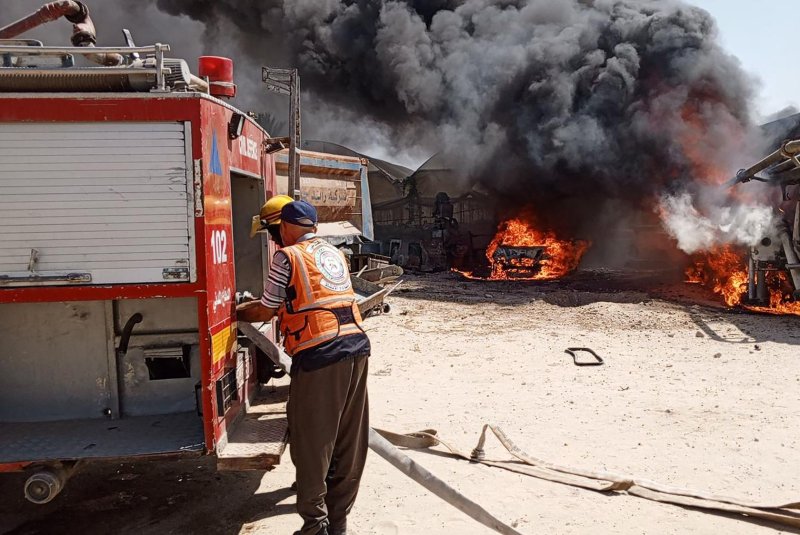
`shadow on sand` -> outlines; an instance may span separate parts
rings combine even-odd
[[[282,503],[295,493],[287,487],[256,494],[265,472],[217,472],[214,458],[207,456],[173,461],[122,463],[94,463],[86,465],[69,481],[64,491],[51,503],[39,506],[26,502],[22,496],[22,488],[26,475],[13,474],[0,477],[0,533],[6,535],[73,534],[96,535],[112,533],[124,535],[152,535],[170,533],[200,533],[212,535],[238,535],[245,525],[270,517],[295,514],[294,500]]]

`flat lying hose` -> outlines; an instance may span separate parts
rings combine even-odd
[[[759,518],[786,525],[800,528],[800,515],[792,510],[800,510],[800,502],[777,504],[767,504],[712,494],[706,492],[669,486],[646,480],[608,472],[587,470],[558,465],[532,457],[516,446],[500,428],[487,424],[483,428],[478,444],[472,455],[468,455],[439,438],[433,429],[405,435],[401,435],[380,430],[375,430],[388,440],[402,447],[419,449],[432,447],[440,444],[449,449],[453,456],[467,460],[554,482],[601,492],[623,492],[657,502],[738,514]],[[509,453],[525,465],[483,460],[482,455],[488,428]]]
[[[470,500],[451,487],[396,448],[391,442],[382,436],[385,432],[369,428],[369,447],[379,455],[408,476],[436,495],[482,524],[503,535],[523,535],[499,520],[476,503]],[[418,440],[422,443],[431,442],[423,436],[409,436],[408,438]],[[389,434],[395,437],[400,437],[398,441],[402,444],[405,440],[403,435]]]

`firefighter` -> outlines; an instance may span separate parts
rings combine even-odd
[[[290,395],[287,409],[291,458],[296,468],[297,510],[303,521],[303,528],[294,535],[346,535],[346,518],[356,498],[368,448],[368,412],[367,377],[370,343],[361,326],[361,320],[344,256],[334,247],[316,236],[317,212],[313,206],[303,201],[294,201],[284,205],[280,213],[280,234],[285,248],[275,253],[263,298],[237,306],[237,318],[244,321],[269,321],[277,315],[286,351],[292,357]]]

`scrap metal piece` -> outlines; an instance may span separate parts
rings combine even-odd
[[[573,359],[575,366],[599,366],[604,364],[604,360],[591,349],[590,348],[576,347],[565,349],[565,353],[569,354]],[[590,354],[597,361],[591,362],[583,362],[579,361],[577,357],[576,352],[585,352]]]

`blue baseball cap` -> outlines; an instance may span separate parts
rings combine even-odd
[[[294,201],[285,205],[281,211],[281,221],[291,224],[303,227],[312,227],[316,225],[318,221],[317,211],[315,207],[304,201]]]

